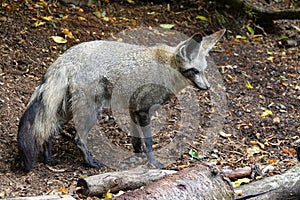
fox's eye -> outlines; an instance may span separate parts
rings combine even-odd
[[[192,68],[185,70],[181,73],[185,76],[190,76],[195,75],[200,73],[199,70],[198,70],[195,68]]]

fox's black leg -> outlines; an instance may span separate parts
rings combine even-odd
[[[49,165],[55,165],[56,163],[55,159],[52,156],[52,144],[53,138],[50,138],[49,141],[44,144],[44,149],[45,159],[45,163]]]
[[[134,121],[137,123],[133,123],[133,128],[132,132],[133,136],[132,140],[132,144],[135,152],[138,153],[142,152],[142,148],[143,146],[148,159],[148,161],[158,168],[162,168],[163,164],[155,160],[152,148],[153,141],[152,140],[152,133],[149,112],[135,112],[134,115]]]
[[[163,164],[156,160],[154,156],[152,147],[153,143],[152,134],[151,126],[149,123],[149,125],[142,127],[141,128],[142,131],[144,136],[144,140],[146,148],[146,154],[149,162],[153,164],[155,167],[159,168],[163,168]]]
[[[142,145],[141,136],[138,129],[137,125],[133,122],[131,123],[132,135],[131,140],[134,151],[134,153],[140,153],[144,152],[142,150]]]

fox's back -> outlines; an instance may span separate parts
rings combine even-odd
[[[93,81],[102,77],[106,77],[112,83],[116,81],[120,76],[124,77],[128,74],[132,74],[136,72],[140,73],[144,65],[148,65],[152,62],[154,63],[153,53],[151,53],[151,49],[144,46],[133,45],[125,43],[116,42],[112,41],[94,41],[82,43],[71,48],[58,59],[63,61],[62,65],[69,65],[68,69],[69,73],[69,76],[76,78],[76,82],[88,83]],[[53,66],[60,67],[58,64]]]

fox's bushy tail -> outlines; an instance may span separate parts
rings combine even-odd
[[[23,115],[20,120],[18,134],[17,136],[19,152],[27,170],[31,170],[34,166],[36,160],[39,153],[44,151],[43,146],[49,140],[51,136],[59,127],[59,122],[66,114],[68,79],[66,67],[54,63],[45,75],[44,82],[37,88],[32,96],[28,105]]]

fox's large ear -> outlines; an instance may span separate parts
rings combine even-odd
[[[201,46],[202,36],[198,33],[196,34],[195,34],[190,38],[183,42],[178,45],[176,54],[185,60],[188,59],[188,60],[192,60],[196,58],[199,52]]]
[[[201,43],[200,52],[203,52],[203,54],[208,54],[208,53],[218,41],[223,35],[226,31],[226,29],[221,29],[223,30],[220,30],[208,36],[205,36],[202,41]]]

